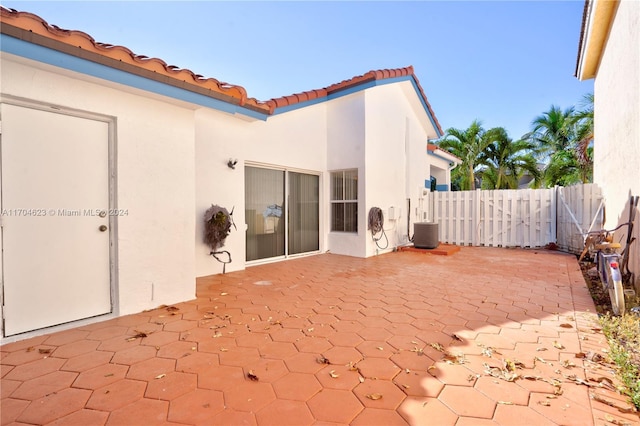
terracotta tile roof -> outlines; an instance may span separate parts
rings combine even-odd
[[[97,42],[89,35],[81,31],[62,29],[54,25],[48,24],[45,20],[34,14],[0,7],[1,32],[15,37],[20,38],[77,56],[103,63],[103,58],[108,58],[106,65],[130,71],[133,66],[140,74],[153,79],[158,80],[235,104],[266,113],[269,113],[269,106],[253,98],[248,98],[245,89],[241,86],[221,82],[213,78],[206,78],[187,69],[181,69],[173,65],[169,65],[160,59],[135,54],[126,47]],[[59,43],[50,44],[49,39]],[[98,55],[86,55],[93,52]]]
[[[442,134],[444,133],[419,82],[414,72],[413,66],[409,66],[404,68],[394,69],[373,70],[361,75],[323,88],[272,99],[265,103],[269,106],[272,113],[276,108],[280,108],[312,100],[324,98],[332,94],[374,81],[382,80],[401,77],[412,77],[422,99],[426,105],[429,112],[434,121],[438,131]]]
[[[126,47],[97,42],[89,35],[81,31],[63,29],[50,24],[35,14],[18,11],[0,6],[0,31],[5,34],[108,66],[218,99],[267,114],[273,114],[275,109],[323,98],[335,93],[375,81],[401,77],[411,77],[439,132],[443,133],[439,123],[415,74],[412,66],[396,69],[373,70],[359,76],[323,88],[272,99],[264,102],[248,97],[246,91],[242,86],[225,83],[213,78],[206,78],[187,69],[181,69],[173,65],[169,65],[161,59],[136,54]]]
[[[427,150],[432,153],[436,154],[436,151],[440,151],[445,153],[456,159],[461,162],[463,161],[458,157],[448,151],[441,148],[437,145],[432,143],[427,143]]]

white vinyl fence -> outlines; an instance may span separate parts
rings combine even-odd
[[[560,249],[577,253],[582,250],[583,234],[591,227],[598,229],[601,223],[594,219],[601,201],[601,195],[597,186],[590,184],[563,188],[507,190],[485,190],[446,192],[433,192],[428,195],[429,216],[430,221],[439,223],[439,240],[446,244],[503,247],[542,247],[550,243],[557,243]]]
[[[601,229],[603,224],[603,214],[604,202],[600,188],[594,184],[587,184],[557,188],[557,243],[560,250],[578,254],[584,249],[584,236],[587,232]]]

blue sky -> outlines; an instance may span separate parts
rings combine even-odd
[[[561,107],[579,106],[584,95],[593,91],[593,81],[579,82],[574,75],[584,1],[433,1],[375,2],[359,1],[295,2],[143,1],[139,2],[123,1],[111,2],[3,1],[2,6],[33,13],[62,28],[84,31],[100,42],[126,46],[135,53],[162,59],[169,64],[229,83],[243,86],[251,97],[263,100],[327,86],[374,69],[399,68],[412,65],[443,129],[450,127],[465,128],[476,118],[482,121],[485,128],[504,126],[514,140],[529,131],[531,121],[555,104]]]

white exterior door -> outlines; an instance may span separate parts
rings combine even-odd
[[[4,337],[111,312],[110,245],[111,228],[109,210],[109,126],[107,122],[14,105],[1,104],[2,129],[0,147],[1,158],[2,260]]]

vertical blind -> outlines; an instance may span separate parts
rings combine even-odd
[[[319,176],[301,173],[288,172],[288,201],[285,205],[285,171],[246,166],[245,171],[245,214],[247,226],[246,239],[246,260],[249,261],[282,256],[286,254],[297,254],[319,250]],[[285,250],[285,227],[287,227],[288,243]]]
[[[246,260],[249,261],[285,255],[285,242],[284,191],[284,183],[285,175],[283,171],[252,167],[245,167],[245,214],[247,226],[246,239]]]
[[[313,175],[289,172],[289,254],[295,254],[319,250],[319,176]]]
[[[353,232],[357,232],[357,207],[358,181],[357,170],[345,170],[331,173],[331,231]]]

